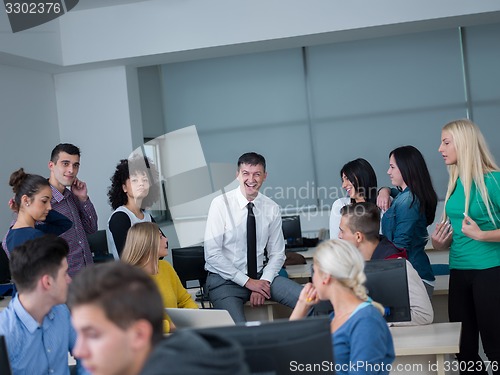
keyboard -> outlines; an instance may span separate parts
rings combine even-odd
[[[308,250],[310,248],[306,247],[294,247],[290,248],[286,248],[285,251],[286,252],[303,252]]]

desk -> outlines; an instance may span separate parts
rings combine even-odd
[[[309,279],[312,275],[312,264],[307,263],[309,264],[292,265],[288,265],[285,269],[288,274],[289,279],[300,279],[305,278]]]
[[[435,296],[438,295],[448,295],[449,281],[449,275],[438,275],[440,276],[435,276],[435,283],[433,295]]]
[[[299,252],[296,253],[303,255],[306,260],[312,260],[313,257],[316,249],[315,247],[310,247],[312,248],[308,248],[308,250]]]
[[[397,360],[392,368],[394,369],[397,364],[414,364],[418,363],[423,366],[422,370],[441,375],[445,375],[445,355],[458,353],[459,349],[461,323],[436,323],[428,325],[422,326],[398,327],[389,327],[393,338]],[[418,361],[418,357],[425,359],[425,355],[429,355],[433,358],[435,358],[435,362],[423,361]],[[390,373],[398,373],[394,371]]]

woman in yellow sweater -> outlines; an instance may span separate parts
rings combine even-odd
[[[198,308],[197,304],[183,286],[176,272],[170,263],[159,258],[167,255],[168,247],[167,239],[159,229],[157,224],[150,222],[141,222],[132,226],[128,231],[121,259],[123,261],[141,268],[151,275],[158,287],[162,296],[164,307],[177,308]],[[166,315],[164,322],[164,332],[167,333],[172,331],[176,328]]]

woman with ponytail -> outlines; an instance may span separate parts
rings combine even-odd
[[[334,311],[331,316],[331,329],[336,373],[341,375],[353,372],[359,375],[366,374],[388,374],[395,356],[391,333],[383,316],[383,306],[369,299],[364,284],[366,277],[364,271],[364,261],[359,251],[351,244],[342,240],[330,240],[322,243],[317,247],[314,257],[312,282],[305,285],[290,318],[292,320],[305,317],[312,306],[322,300],[329,300],[332,304]]]
[[[71,228],[72,222],[63,215],[51,209],[51,204],[52,194],[50,185],[47,179],[41,176],[32,174],[28,174],[24,172],[23,167],[11,174],[9,184],[14,192],[14,196],[9,203],[12,210],[17,213],[17,219],[11,227],[8,232],[5,239],[6,250],[7,256],[17,246],[22,244],[26,241],[36,238],[48,233],[59,235]]]

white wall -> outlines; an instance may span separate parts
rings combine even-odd
[[[60,18],[63,64],[68,65],[149,56],[156,56],[166,62],[187,58],[203,58],[231,53],[245,53],[265,49],[277,49],[363,37],[371,37],[382,34],[416,31],[428,28],[447,27],[461,23],[478,22],[475,16],[488,17],[490,12],[500,12],[500,2],[493,0],[461,1],[453,0],[423,0],[410,2],[397,0],[363,0],[349,1],[327,0],[275,0],[271,2],[266,0],[241,1],[229,0],[202,0],[180,1],[152,0],[130,4],[77,11],[73,11]]]
[[[22,166],[28,172],[48,176],[48,170],[47,166],[52,148],[59,142],[59,133],[57,125],[55,90],[52,75],[33,71],[0,65],[0,112],[2,116],[0,124],[1,131],[0,138],[0,232],[1,237],[6,233],[11,222],[11,215],[7,202],[13,194],[8,182],[11,173]]]
[[[62,64],[61,44],[59,29],[59,22],[55,20],[28,30],[16,33],[12,33],[7,14],[3,8],[0,12],[0,63],[7,58],[3,54],[15,55],[48,63],[55,64]]]
[[[87,183],[90,196],[97,210],[99,228],[104,229],[111,212],[107,199],[107,190],[110,184],[110,178],[119,160],[127,157],[142,140],[142,126],[139,116],[133,111],[139,107],[133,101],[138,99],[138,93],[132,92],[139,87],[133,78],[133,72],[123,67],[114,67],[70,73],[66,73],[55,75],[55,82],[59,125],[60,129],[61,141],[73,143],[82,149],[81,168],[78,177]]]

